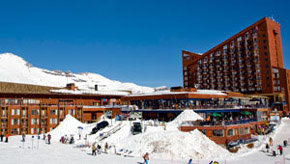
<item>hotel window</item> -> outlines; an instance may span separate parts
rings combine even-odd
[[[245,37],[245,38],[249,38],[249,32],[246,32]]]
[[[38,109],[36,110],[32,110],[32,115],[39,115],[39,110]]]
[[[11,114],[14,115],[20,115],[20,110],[18,109],[12,109]]]
[[[19,125],[19,119],[12,119],[11,121],[11,125]]]
[[[280,89],[281,91],[280,86],[275,86],[274,89],[274,91],[280,91]]]
[[[230,43],[230,47],[234,47],[234,41],[231,41]]]
[[[227,136],[230,136],[228,137],[233,136],[235,135],[235,130],[233,129],[228,129],[227,132]]]
[[[50,110],[50,115],[57,115],[57,110]]]
[[[50,118],[50,124],[57,124],[57,119],[55,118]]]
[[[213,136],[222,137],[224,136],[224,130],[220,129],[216,130],[213,130]]]
[[[272,69],[274,78],[279,78],[279,70],[275,68]]]
[[[39,123],[39,119],[31,119],[31,124],[34,125],[38,125]]]

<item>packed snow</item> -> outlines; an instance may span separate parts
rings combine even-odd
[[[187,122],[193,122],[199,120],[203,120],[203,119],[200,115],[196,113],[192,110],[188,110],[190,109],[186,110],[185,110],[177,116],[174,120],[169,123],[168,122],[168,126],[173,126],[178,127],[178,126]]]
[[[131,91],[134,93],[142,93],[153,92],[154,90],[153,88],[140,86],[132,83],[124,83],[117,81],[108,79],[101,75],[93,73],[83,73],[75,74],[68,71],[64,72],[60,71],[52,71],[35,67],[34,67],[29,63],[22,58],[13,54],[9,53],[0,54],[0,81],[5,82],[21,83],[28,84],[48,86],[57,87],[65,87],[67,83],[75,83],[78,88],[82,90],[88,90],[86,91],[94,90],[96,83],[98,86],[99,90],[104,90],[104,91],[108,90],[121,91]]]
[[[66,136],[74,135],[78,134],[79,130],[78,128],[80,127],[85,128],[83,127],[88,125],[82,123],[70,115],[68,115],[70,114],[66,115],[65,119],[61,122],[60,123],[57,127],[50,132],[49,132],[53,137],[52,139],[57,141],[63,136],[68,135]]]

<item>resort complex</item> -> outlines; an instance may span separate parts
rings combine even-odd
[[[1,134],[5,135],[36,134],[42,134],[50,132],[58,126],[68,114],[84,123],[98,122],[103,115],[109,118],[114,118],[120,120],[133,120],[137,119],[146,120],[153,120],[164,123],[172,121],[185,111],[191,110],[193,113],[197,113],[200,118],[179,122],[178,127],[179,131],[187,132],[197,129],[217,144],[227,144],[232,141],[241,139],[245,142],[251,140],[252,134],[265,134],[270,132],[272,128],[269,122],[279,121],[280,117],[288,114],[289,109],[290,91],[289,70],[284,69],[279,24],[267,18],[263,18],[222,43],[201,55],[187,51],[182,51],[183,71],[183,79],[184,87],[162,87],[153,89],[149,92],[133,92],[127,89],[111,90],[104,90],[97,84],[79,88],[78,83],[85,81],[79,79],[62,87],[54,87],[6,82],[0,82],[0,120]]]

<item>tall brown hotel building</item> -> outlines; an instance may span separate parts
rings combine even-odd
[[[220,44],[201,55],[192,52],[182,51],[183,71],[183,82],[185,88],[190,88],[197,87],[201,89],[210,89],[231,91],[240,92],[246,94],[268,96],[270,104],[279,102],[282,104],[287,104],[288,106],[284,105],[285,109],[289,110],[290,95],[289,91],[290,87],[290,70],[284,69],[281,40],[280,25],[274,21],[268,18],[263,18]]]

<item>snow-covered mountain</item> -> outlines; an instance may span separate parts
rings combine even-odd
[[[69,83],[75,83],[78,88],[84,90],[94,90],[94,87],[97,83],[99,90],[128,90],[134,93],[144,93],[153,92],[155,89],[148,87],[139,86],[133,83],[124,83],[117,81],[109,79],[101,75],[93,73],[81,73],[77,74],[69,72],[70,71],[65,72],[59,71],[52,71],[35,67],[34,67],[29,63],[22,58],[13,54],[9,53],[0,54],[0,81],[4,82],[8,82],[28,84],[57,87],[65,87]]]

